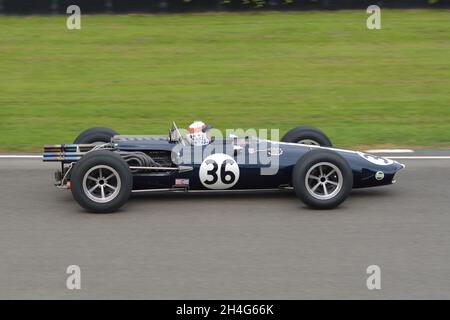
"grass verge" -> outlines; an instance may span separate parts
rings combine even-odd
[[[94,16],[82,16],[82,31],[68,31],[65,26],[65,17],[0,17],[0,151],[38,151],[44,143],[70,143],[81,130],[93,126],[107,126],[128,134],[152,134],[165,133],[175,119],[182,127],[199,118],[218,128],[279,128],[282,132],[301,124],[314,125],[324,130],[335,144],[343,147],[368,146],[450,146],[450,22],[448,10],[382,10],[382,30],[367,30],[365,11],[310,12],[285,13]]]

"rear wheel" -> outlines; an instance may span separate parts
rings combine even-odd
[[[318,209],[328,209],[335,208],[345,200],[351,192],[353,184],[353,174],[351,169],[346,160],[336,152],[327,150],[312,150],[299,159],[294,169],[292,178],[295,191],[297,195],[304,203],[313,208]]]
[[[332,144],[329,138],[320,130],[316,128],[307,126],[300,126],[292,129],[283,136],[281,140],[282,142],[297,143],[327,147],[332,147]]]
[[[75,165],[71,177],[71,188],[74,199],[84,208],[89,212],[98,213],[107,213],[117,211],[128,199],[132,190],[132,175],[126,162],[118,155],[110,151],[100,150],[88,153],[80,160]]]
[[[112,129],[108,128],[100,127],[94,127],[96,128],[91,128],[84,131],[75,139],[74,144],[99,144],[108,143],[110,142],[112,137],[118,134],[117,132]]]

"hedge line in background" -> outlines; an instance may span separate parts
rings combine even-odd
[[[63,14],[68,6],[74,4],[80,6],[83,13],[117,13],[146,12],[153,13],[176,12],[226,11],[265,10],[304,10],[323,9],[327,10],[360,8],[364,8],[370,5],[375,4],[381,7],[400,8],[429,7],[437,7],[441,8],[450,6],[450,0],[388,0],[382,1],[374,0],[370,1],[362,0],[0,0],[0,13],[7,14]]]

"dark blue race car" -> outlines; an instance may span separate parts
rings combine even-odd
[[[196,134],[197,127],[190,128],[188,134],[183,134],[174,123],[167,136],[123,136],[108,128],[91,128],[80,134],[73,144],[47,145],[44,148],[43,160],[61,162],[61,169],[55,173],[57,187],[71,189],[74,199],[89,212],[103,213],[117,211],[127,200],[132,192],[213,191],[240,191],[276,189],[281,190],[294,190],[296,195],[308,206],[317,209],[328,209],[336,207],[346,199],[353,188],[362,188],[395,184],[394,175],[405,166],[392,160],[379,157],[360,152],[332,148],[330,140],[320,130],[310,127],[298,127],[288,132],[279,142],[250,136],[238,137],[233,135],[225,138],[200,136],[209,128],[200,123]]]

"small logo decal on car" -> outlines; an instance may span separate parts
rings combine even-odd
[[[189,179],[175,179],[175,186],[189,186]]]
[[[377,171],[379,172],[376,172],[375,176],[376,180],[380,180],[379,181],[384,179],[384,173],[381,171]]]

